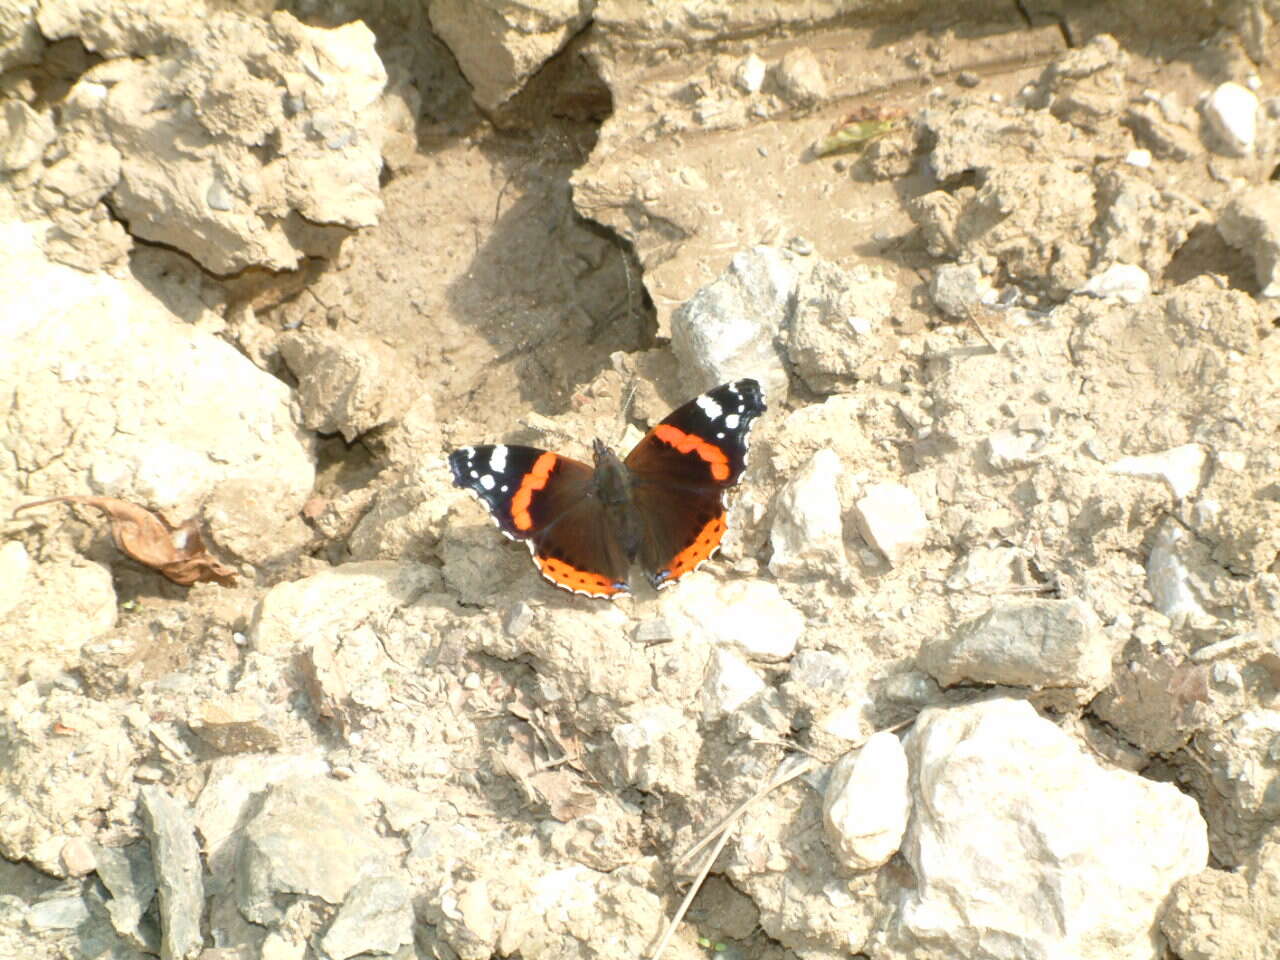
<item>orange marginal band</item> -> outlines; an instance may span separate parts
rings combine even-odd
[[[534,524],[529,509],[534,493],[544,488],[558,461],[557,454],[545,452],[540,455],[514,495],[510,504],[511,519],[517,529],[524,531],[530,530]]]
[[[567,563],[553,558],[535,557],[535,561],[543,575],[554,583],[567,589],[595,596],[612,596],[624,590],[608,577],[578,569]]]
[[[731,471],[727,457],[719,447],[692,434],[686,433],[669,424],[661,424],[653,430],[654,436],[675,448],[678,452],[686,454],[694,452],[708,464],[714,479],[723,482],[729,479]]]
[[[712,555],[719,545],[727,529],[725,514],[722,512],[706,523],[692,543],[676,555],[666,570],[670,579],[674,580],[691,571]]]

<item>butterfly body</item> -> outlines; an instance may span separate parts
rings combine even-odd
[[[595,597],[610,598],[629,591],[628,574],[637,562],[655,588],[662,589],[696,568],[716,551],[728,526],[723,493],[736,483],[745,467],[750,426],[766,409],[757,381],[746,379],[722,385],[674,410],[622,459],[598,439],[593,444],[593,465],[531,446],[490,445],[461,448],[448,456],[455,483],[479,496],[506,537],[525,541],[542,575],[561,588]]]

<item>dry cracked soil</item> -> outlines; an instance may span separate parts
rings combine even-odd
[[[223,960],[723,958],[1273,960],[1280,950],[1280,90],[1276,6],[1264,0],[1164,3],[653,0],[0,1],[0,957]],[[557,590],[452,479],[448,453],[481,443],[526,444],[589,461],[594,438],[624,452],[690,397],[748,376],[766,391],[719,554],[669,587],[602,600]]]

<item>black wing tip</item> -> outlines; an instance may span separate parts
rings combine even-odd
[[[745,399],[752,409],[762,413],[767,409],[763,390],[758,379],[747,377],[732,381],[724,386],[734,390]]]
[[[466,468],[467,463],[474,452],[474,448],[466,448],[452,451],[448,456],[447,460],[452,473],[454,486],[466,488],[471,486],[468,479]]]

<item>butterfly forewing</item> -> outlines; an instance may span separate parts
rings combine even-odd
[[[633,478],[632,497],[643,519],[645,538],[641,548],[641,563],[652,582],[660,588],[697,568],[716,551],[728,527],[722,492],[736,483],[746,467],[749,428],[766,409],[758,382],[746,379],[720,386],[678,408],[642,439],[624,461]]]

